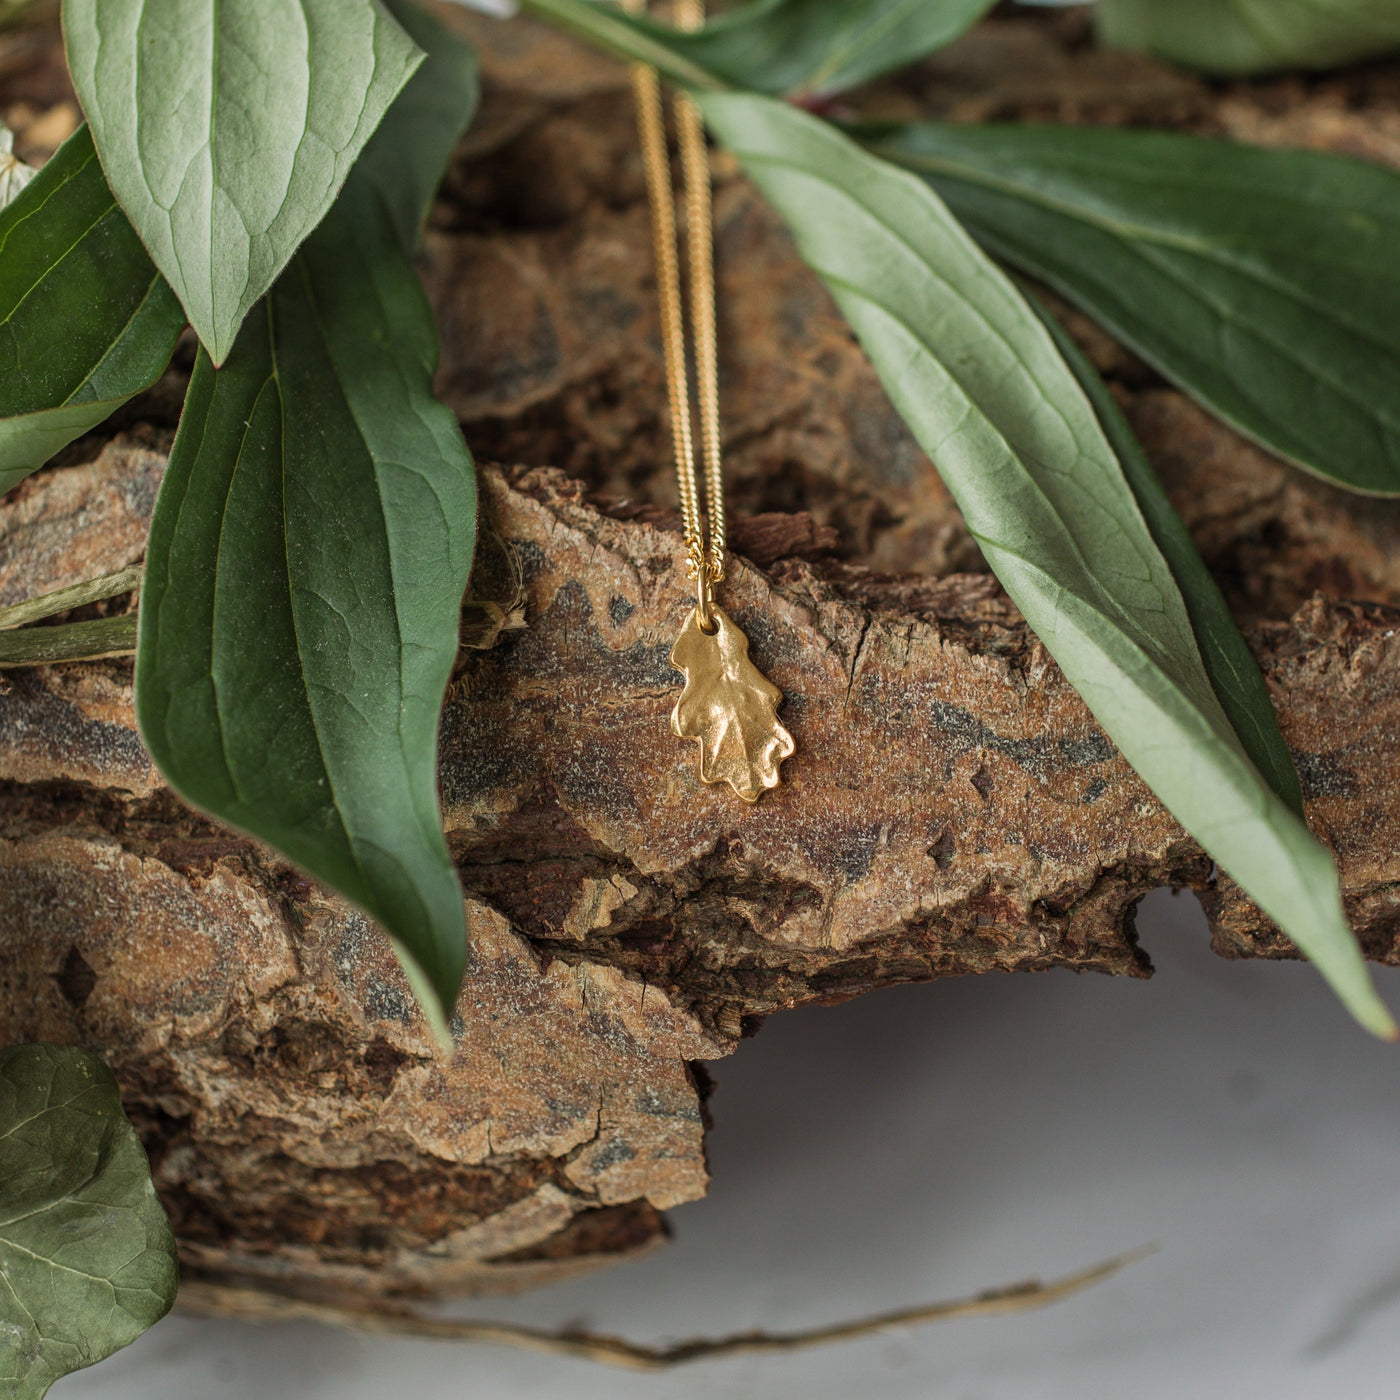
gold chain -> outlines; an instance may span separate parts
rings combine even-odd
[[[698,619],[704,631],[712,630],[711,604],[714,585],[723,578],[726,543],[719,415],[711,186],[703,124],[696,104],[685,94],[677,95],[675,107],[685,191],[689,285],[688,307],[695,366],[705,498],[705,517],[701,511],[689,396],[685,314],[682,305],[678,238],[659,78],[653,66],[633,64],[632,79],[651,214],[660,315],[676,469],[690,574],[697,580]],[[674,11],[677,27],[693,31],[704,23],[704,0],[676,0]],[[634,13],[645,12],[648,0],[623,0],[624,8]]]
[[[654,67],[638,64],[631,69],[652,220],[661,327],[679,488],[690,573],[696,580],[697,600],[670,654],[671,665],[684,674],[685,683],[671,715],[672,732],[699,744],[698,774],[703,784],[728,783],[745,802],[757,802],[764,792],[779,785],[781,763],[795,751],[794,739],[776,718],[783,693],[749,660],[747,636],[714,601],[714,586],[723,578],[726,544],[718,396],[712,202],[708,158],[699,107],[685,94],[677,95],[675,107],[685,193],[688,270],[687,306],[683,308],[675,207],[659,79]],[[693,350],[708,541],[701,509],[687,366],[687,313]],[[704,25],[704,0],[673,0],[673,13],[678,27],[692,31]],[[621,0],[632,13],[645,12],[648,0]]]

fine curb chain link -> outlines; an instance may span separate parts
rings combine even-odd
[[[686,202],[689,314],[694,350],[705,500],[702,516],[688,382],[685,309],[682,304],[678,239],[660,84],[655,68],[634,63],[631,72],[651,214],[659,306],[678,487],[690,573],[697,581],[699,620],[708,632],[713,586],[724,577],[726,539],[719,413],[711,187],[703,125],[697,105],[684,93],[676,98],[676,115]],[[678,27],[697,30],[704,22],[704,0],[676,0],[675,17]],[[624,0],[624,8],[634,13],[645,12],[648,0]]]
[[[713,225],[710,171],[702,119],[696,103],[685,93],[676,102],[687,209],[687,238],[690,267],[690,310],[695,350],[697,389],[709,530],[708,561],[714,583],[723,579],[726,545],[718,390],[716,299],[714,279]],[[694,30],[703,27],[705,13],[704,0],[678,0],[675,17],[680,28]]]

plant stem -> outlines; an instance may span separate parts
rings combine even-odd
[[[64,662],[86,661],[131,654],[136,648],[138,617],[133,614],[51,626],[0,632],[0,669]]]
[[[652,37],[644,26],[590,0],[521,0],[521,8],[623,58],[652,65],[666,78],[684,87],[707,91],[726,91],[729,85],[715,75],[684,57],[662,41]]]
[[[45,618],[67,610],[127,593],[139,586],[143,571],[143,565],[133,566],[91,579],[0,609],[0,629],[13,628]]]

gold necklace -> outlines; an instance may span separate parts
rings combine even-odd
[[[793,738],[775,716],[783,694],[749,661],[747,636],[714,601],[714,588],[724,578],[726,546],[719,410],[710,174],[702,121],[696,104],[684,93],[676,96],[675,107],[686,201],[690,328],[693,340],[705,498],[702,516],[688,385],[686,322],[681,299],[680,258],[659,76],[653,66],[633,64],[632,79],[651,214],[659,305],[675,460],[689,573],[696,580],[697,598],[671,653],[671,663],[686,679],[670,719],[673,733],[699,743],[698,773],[704,783],[728,782],[740,797],[751,803],[780,782],[779,765],[795,751]],[[704,0],[677,0],[673,13],[680,28],[697,29],[704,23]],[[625,9],[644,12],[648,0],[624,0]]]

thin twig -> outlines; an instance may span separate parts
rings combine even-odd
[[[136,565],[80,582],[0,609],[0,629],[17,627],[75,608],[130,592],[140,585],[143,572],[143,565]]]
[[[958,1318],[1023,1312],[1055,1303],[1102,1280],[1155,1250],[1150,1246],[1047,1283],[1030,1281],[992,1290],[964,1299],[902,1309],[818,1328],[782,1333],[755,1331],[710,1338],[694,1338],[661,1347],[638,1344],[614,1336],[573,1329],[554,1331],[498,1322],[433,1317],[397,1304],[378,1307],[337,1306],[201,1281],[186,1282],[179,1293],[180,1306],[191,1312],[246,1321],[310,1320],[353,1329],[442,1340],[487,1343],[602,1363],[631,1370],[660,1370],[695,1361],[744,1354],[783,1353],[859,1338],[893,1329]]]

